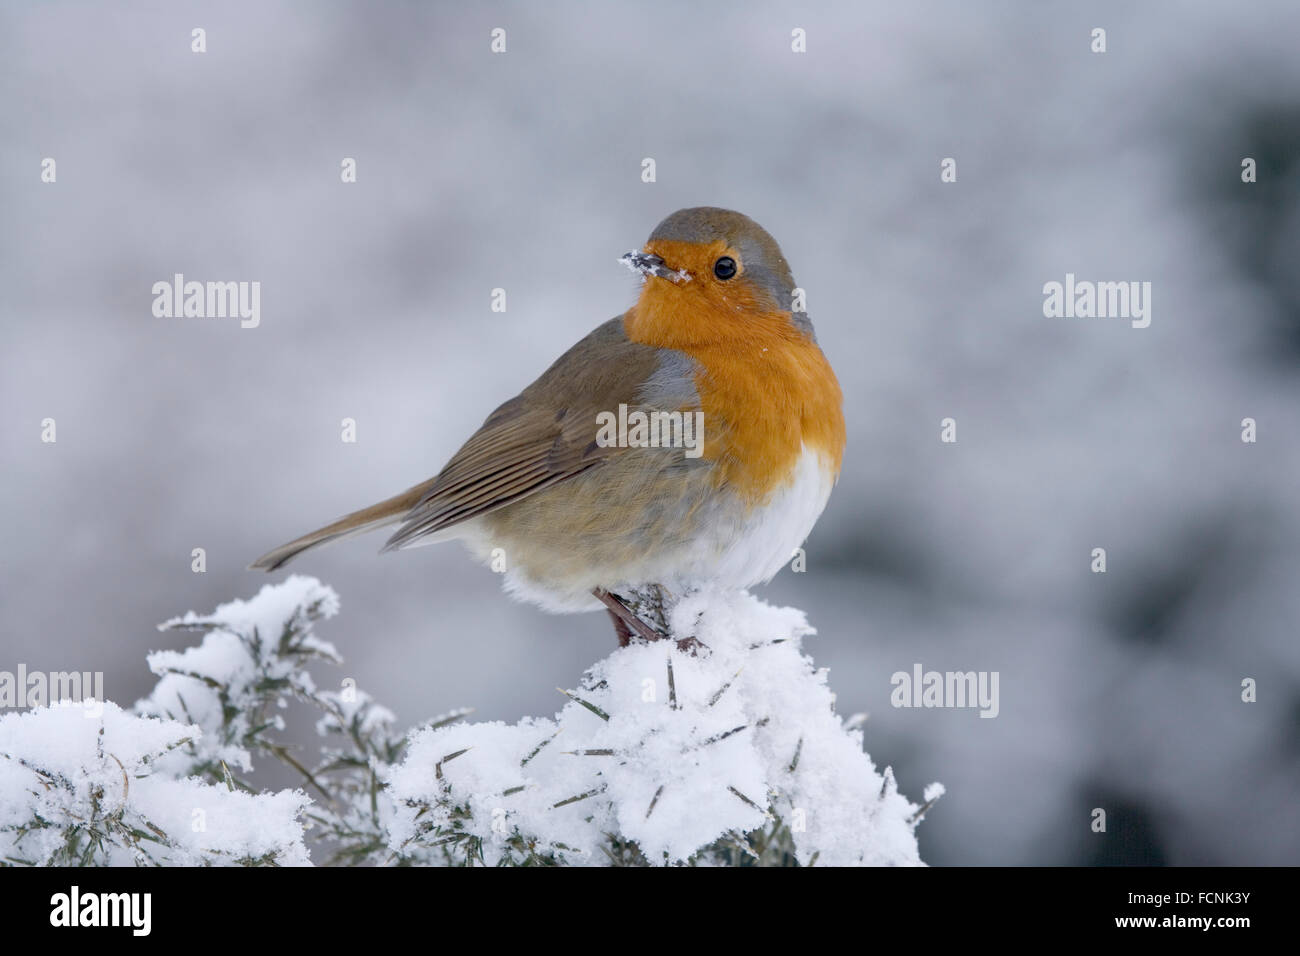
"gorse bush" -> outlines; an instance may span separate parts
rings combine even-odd
[[[338,613],[338,595],[312,578],[295,576],[207,615],[186,614],[161,626],[201,633],[198,645],[148,655],[158,686],[129,712],[109,703],[52,706],[0,717],[0,859],[11,865],[586,865],[811,865],[919,864],[914,828],[943,788],[933,784],[922,807],[899,795],[889,769],[879,774],[862,748],[862,728],[837,716],[824,676],[801,651],[801,639],[811,632],[801,612],[770,607],[747,593],[702,591],[684,596],[664,612],[672,637],[695,639],[694,654],[666,641],[622,647],[584,673],[555,717],[471,724],[464,709],[442,715],[402,734],[392,713],[347,680],[338,690],[320,690],[311,670],[341,663],[335,648],[315,634],[315,626]],[[304,706],[316,710],[321,751],[309,761],[285,743],[285,717]],[[289,767],[302,780],[298,789],[268,792],[256,785],[256,767],[269,759]]]

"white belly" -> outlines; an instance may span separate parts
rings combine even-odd
[[[702,548],[681,572],[682,583],[689,584],[707,581],[724,587],[744,589],[768,581],[794,557],[795,550],[803,544],[826,505],[835,480],[831,466],[817,453],[805,447],[795,467],[792,482],[776,491],[768,502],[735,521],[730,527],[720,527],[710,541],[701,542]]]
[[[747,510],[740,501],[721,492],[708,504],[693,531],[693,540],[674,548],[656,547],[654,542],[645,542],[644,550],[630,549],[631,557],[619,568],[579,560],[563,570],[546,567],[532,574],[522,562],[511,564],[505,574],[505,588],[511,595],[555,612],[592,610],[603,606],[590,593],[595,585],[617,592],[658,583],[679,596],[703,585],[743,590],[768,581],[789,562],[807,537],[824,508],[835,481],[831,465],[819,454],[804,448],[787,483],[776,490],[765,504]],[[495,544],[479,519],[457,525],[454,530],[485,563],[490,563]]]

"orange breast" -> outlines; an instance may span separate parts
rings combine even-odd
[[[837,379],[820,348],[792,323],[788,313],[751,311],[738,301],[719,303],[663,281],[652,279],[637,305],[625,315],[624,326],[629,338],[646,344],[683,350],[700,364],[695,380],[704,416],[704,458],[716,462],[715,481],[737,492],[750,506],[760,504],[791,479],[804,446],[819,453],[832,474],[838,477],[845,440],[842,395]]]

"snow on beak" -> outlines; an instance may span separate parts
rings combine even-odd
[[[691,277],[685,269],[675,271],[666,267],[663,259],[658,256],[633,250],[620,257],[618,261],[634,271],[646,276],[657,276],[679,284],[690,281]]]

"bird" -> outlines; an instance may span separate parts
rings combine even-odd
[[[656,226],[643,246],[618,258],[642,278],[635,304],[576,343],[518,395],[496,408],[433,478],[269,551],[249,567],[272,572],[309,549],[368,531],[396,526],[382,552],[456,539],[504,574],[507,592],[553,613],[608,609],[620,644],[668,638],[661,611],[665,601],[706,585],[741,590],[765,583],[795,557],[822,512],[841,470],[846,435],[841,387],[815,336],[786,259],[773,236],[745,214],[717,207],[693,207],[675,211]]]

